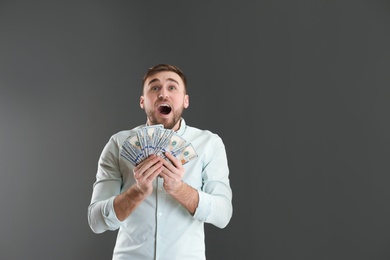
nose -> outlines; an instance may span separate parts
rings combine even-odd
[[[158,97],[160,99],[167,99],[169,97],[167,93],[162,89],[159,94]]]

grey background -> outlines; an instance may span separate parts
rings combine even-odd
[[[0,1],[0,210],[0,259],[110,259],[115,240],[116,231],[97,235],[88,228],[87,213],[99,156],[103,147],[113,133],[145,123],[145,116],[139,105],[142,75],[149,67],[158,63],[174,63],[186,72],[189,82],[190,106],[184,115],[188,124],[218,133],[223,139],[227,148],[233,192],[234,215],[230,223],[223,231],[207,224],[207,259],[321,260],[330,259],[390,259],[389,157],[390,153],[389,95],[390,91],[390,1],[118,1]]]

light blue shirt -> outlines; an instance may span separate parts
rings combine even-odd
[[[159,177],[154,181],[153,193],[149,196],[122,222],[117,219],[113,206],[114,197],[126,190],[136,183],[133,174],[133,165],[120,156],[120,147],[133,130],[122,131],[113,135],[104,148],[99,160],[95,184],[94,182],[91,202],[88,208],[88,221],[91,228],[95,233],[101,233],[107,230],[119,230],[113,254],[113,259],[118,260],[122,259],[143,260],[153,259],[178,260],[195,260],[205,259],[204,223],[210,223],[220,228],[224,228],[230,221],[232,214],[232,192],[229,181],[229,171],[225,147],[222,140],[218,135],[206,130],[202,130],[186,125],[185,121],[181,118],[181,125],[177,133],[192,144],[199,157],[183,165],[185,169],[183,181],[197,190],[199,195],[199,202],[194,215],[192,215],[163,189],[163,179]]]

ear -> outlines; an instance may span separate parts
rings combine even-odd
[[[189,107],[189,96],[187,95],[185,95],[184,100],[184,107],[185,109]]]
[[[142,96],[140,96],[140,106],[143,110],[144,108],[144,97]]]

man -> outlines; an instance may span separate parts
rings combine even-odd
[[[145,110],[147,119],[146,125],[163,125],[165,129],[171,129],[193,146],[198,156],[183,165],[173,154],[165,152],[166,158],[153,154],[135,166],[120,155],[121,148],[126,139],[135,131],[144,125],[114,134],[104,148],[100,157],[90,205],[88,209],[88,219],[91,229],[96,233],[119,229],[116,243],[113,254],[113,259],[157,259],[178,260],[205,259],[204,223],[210,223],[222,229],[230,222],[232,214],[232,193],[229,181],[229,171],[225,147],[220,137],[216,134],[188,126],[182,117],[182,113],[189,105],[186,77],[178,67],[167,64],[159,64],[149,69],[143,79],[143,93],[140,99],[140,107]]]

